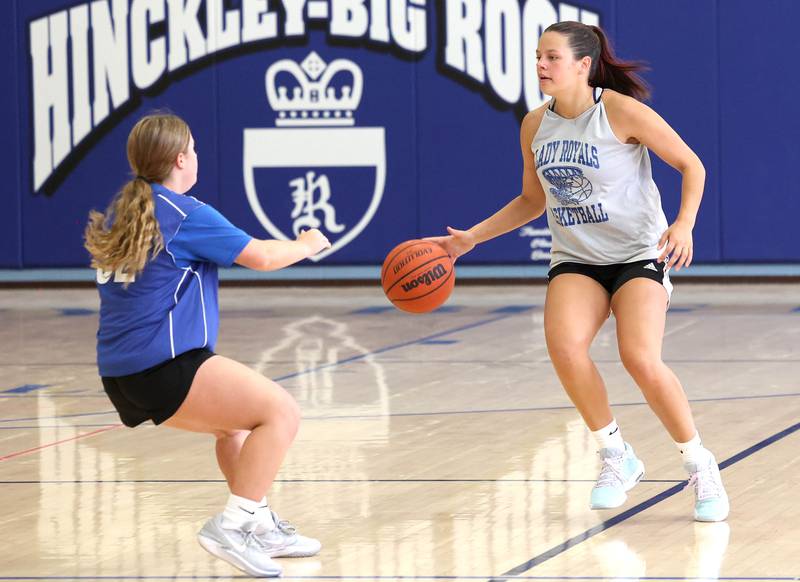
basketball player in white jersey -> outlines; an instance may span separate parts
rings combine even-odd
[[[542,92],[552,97],[548,103],[528,113],[521,124],[521,145],[524,164],[522,192],[498,212],[466,231],[448,228],[449,236],[435,237],[454,259],[472,249],[475,245],[515,229],[546,212],[552,236],[552,257],[545,309],[545,333],[549,353],[559,379],[597,441],[602,467],[589,503],[593,509],[615,508],[626,502],[627,492],[644,476],[644,465],[624,439],[611,411],[604,382],[589,355],[589,346],[611,311],[615,315],[620,359],[675,443],[695,491],[694,518],[699,521],[724,521],[730,506],[714,456],[701,443],[686,396],[677,377],[661,360],[665,317],[671,293],[668,270],[691,265],[693,253],[692,232],[704,187],[705,171],[701,161],[664,120],[641,101],[649,96],[645,84],[635,73],[639,66],[616,59],[601,29],[576,22],[561,22],[548,27],[541,37],[537,52],[537,71]],[[682,174],[681,206],[675,221],[669,226],[661,207],[659,192],[652,178],[648,149]]]
[[[219,323],[217,266],[236,263],[256,270],[275,270],[307,258],[330,246],[326,237],[316,229],[305,231],[295,241],[257,240],[236,227],[212,207],[188,194],[197,181],[198,159],[189,127],[181,118],[168,114],[153,114],[140,119],[130,133],[126,150],[134,177],[125,184],[104,214],[92,210],[85,234],[87,248],[98,271],[97,284],[101,302],[97,347],[98,368],[106,393],[126,426],[133,427],[149,420],[156,424],[215,436],[217,461],[231,491],[225,509],[205,523],[197,538],[207,551],[255,577],[278,577],[283,569],[273,558],[313,556],[322,548],[318,540],[298,534],[293,526],[277,517],[264,498],[296,433],[299,420],[297,403],[282,387],[240,363],[214,353]]]

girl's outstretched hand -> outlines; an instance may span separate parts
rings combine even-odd
[[[442,246],[455,263],[457,258],[473,249],[476,244],[474,240],[474,236],[468,231],[458,230],[448,226],[447,229],[449,236],[432,237],[428,237],[424,239],[434,242]]]
[[[331,244],[322,232],[317,229],[303,230],[297,238],[297,241],[305,244],[309,251],[309,256],[315,255],[325,249],[330,248]]]

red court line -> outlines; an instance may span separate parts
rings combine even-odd
[[[36,447],[20,451],[14,452],[4,456],[0,456],[0,462],[13,458],[54,446],[67,442],[76,440],[109,431],[124,426],[121,424],[117,424],[109,426],[97,430],[82,434],[69,438],[57,441]]]

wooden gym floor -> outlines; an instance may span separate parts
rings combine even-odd
[[[312,559],[281,560],[288,580],[800,580],[800,454],[800,285],[698,285],[678,282],[668,320],[663,357],[683,381],[704,441],[720,461],[733,512],[725,524],[693,523],[692,500],[676,449],[619,363],[611,318],[592,347],[624,433],[646,465],[647,475],[620,510],[590,511],[587,500],[599,467],[590,435],[559,386],[546,354],[542,325],[543,286],[458,287],[443,310],[421,317],[394,311],[376,288],[223,288],[219,353],[241,360],[284,385],[300,403],[305,420],[269,497],[274,508],[306,533],[322,539],[323,551]],[[212,438],[145,425],[133,430],[121,426],[96,377],[94,342],[97,320],[97,294],[88,290],[0,290],[0,580],[223,580],[247,578],[241,572],[205,553],[195,541],[196,530],[226,501],[227,489],[215,464]]]

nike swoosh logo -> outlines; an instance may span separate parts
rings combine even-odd
[[[240,506],[238,506],[238,508],[247,513],[251,515],[254,515],[255,513],[255,511],[249,511],[245,509]]]

